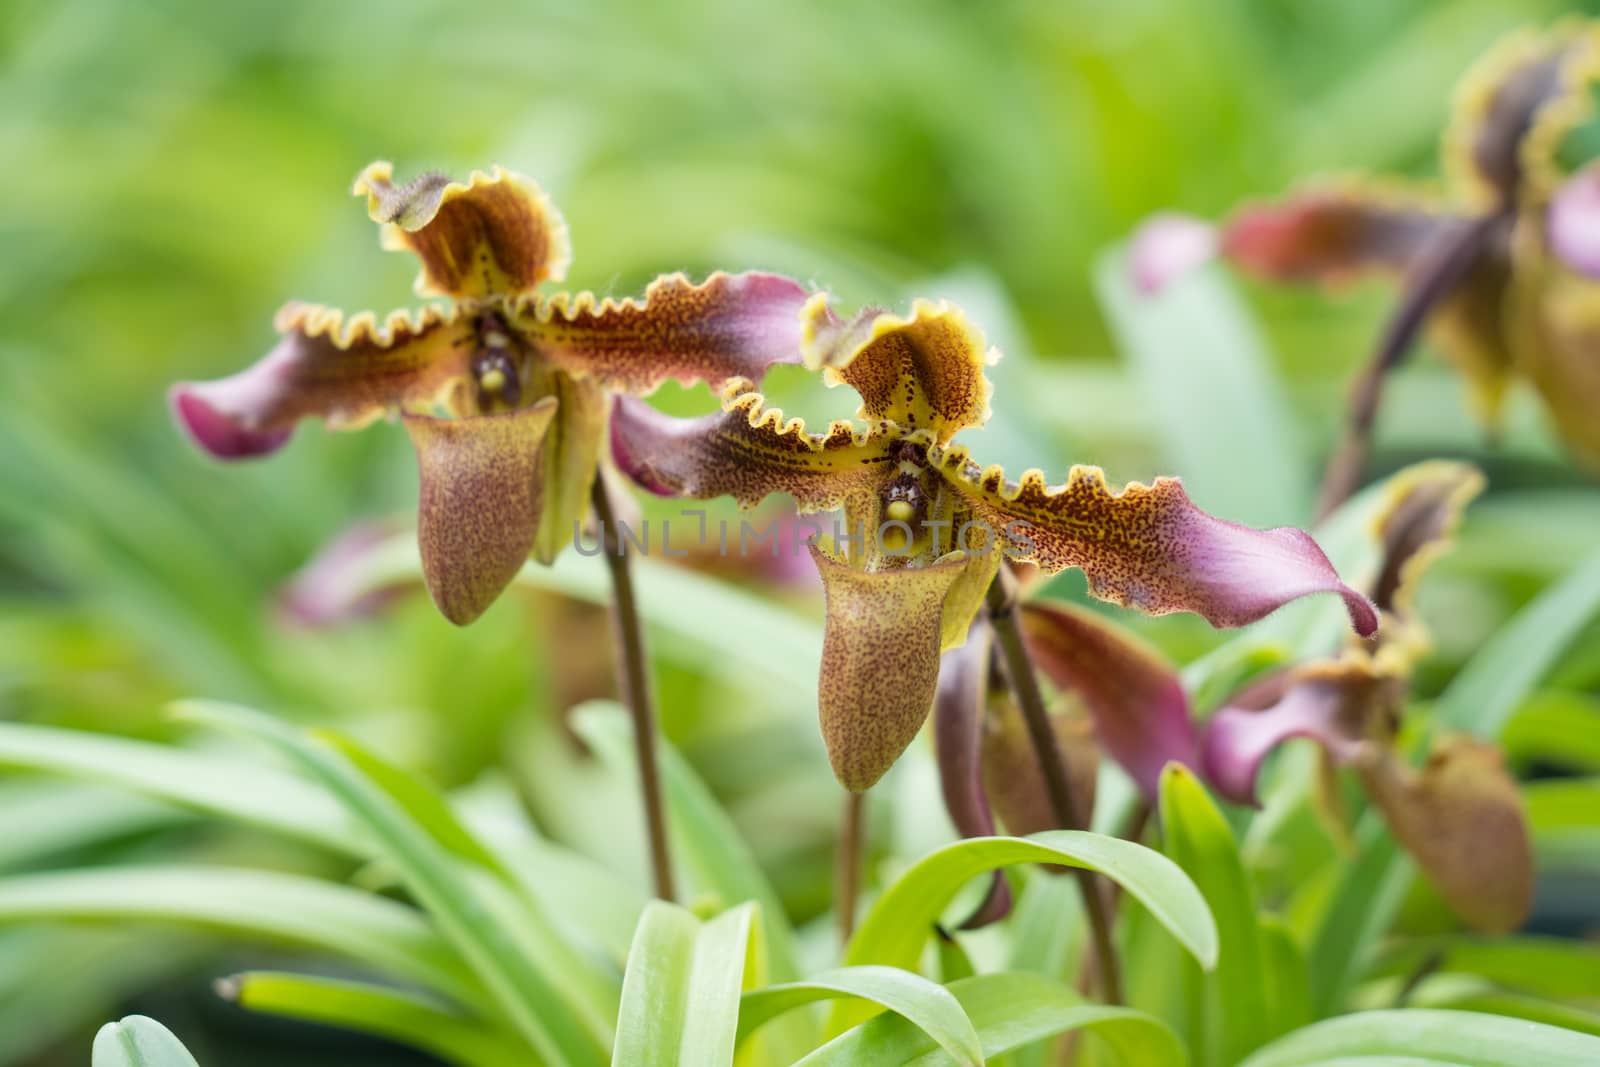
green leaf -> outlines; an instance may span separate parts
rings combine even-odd
[[[1376,1067],[1373,1057],[1407,1057],[1420,1062],[1476,1067],[1586,1067],[1600,1063],[1600,1038],[1536,1023],[1485,1014],[1431,1009],[1411,1009],[1362,1012],[1316,1023],[1284,1037],[1244,1061],[1241,1067],[1307,1067],[1363,1057]]]
[[[383,1037],[430,1053],[461,1067],[523,1067],[530,1061],[527,1046],[513,1035],[497,1031],[495,1025],[462,1014],[439,1002],[394,988],[314,976],[273,972],[248,972],[220,981],[219,992],[243,1008],[258,1013],[336,1026]]]
[[[1001,867],[1025,863],[1043,863],[1086,868],[1106,874],[1151,912],[1204,967],[1214,966],[1217,956],[1217,928],[1202,896],[1185,873],[1163,855],[1135,843],[1084,831],[1063,830],[1037,834],[1027,838],[997,837],[966,839],[936,850],[915,864],[879,897],[851,940],[846,959],[848,965],[881,964],[913,970],[936,921],[961,887],[971,879]],[[860,1021],[867,1013],[855,1005],[835,1005],[829,1031],[834,1034]]]
[[[1491,637],[1468,662],[1437,701],[1434,717],[1443,725],[1490,739],[1497,739],[1511,717],[1543,679],[1575,636],[1600,612],[1600,551],[1559,582],[1544,591]]]
[[[1205,1034],[1191,1036],[1190,1045],[1200,1063],[1232,1064],[1282,1031],[1271,1009],[1266,959],[1253,891],[1229,825],[1198,779],[1184,766],[1169,763],[1160,781],[1160,813],[1165,853],[1193,879],[1216,921],[1219,946],[1215,971],[1198,983],[1205,1007],[1196,1017],[1204,1020]]]
[[[1600,699],[1585,694],[1563,691],[1549,691],[1536,694],[1527,699],[1507,724],[1500,738],[1509,758],[1521,762],[1539,760],[1586,772],[1600,773]]]
[[[1274,1032],[1281,1033],[1307,1024],[1313,1020],[1310,1003],[1310,976],[1306,958],[1289,927],[1278,916],[1266,915],[1261,918],[1261,931]]]
[[[418,782],[396,794],[363,772],[339,751],[259,713],[224,705],[191,703],[181,708],[186,717],[239,731],[271,744],[329,789],[376,842],[383,857],[399,871],[406,886],[480,978],[509,1017],[543,1058],[552,1064],[573,1067],[601,1062],[611,1029],[593,1006],[595,975],[590,967],[576,957],[521,895],[492,872],[465,865],[428,827],[438,827],[443,806],[426,805],[422,821],[408,808],[427,787]],[[386,782],[403,772],[391,767]]]
[[[1206,268],[1174,282],[1156,297],[1138,293],[1132,284],[1124,247],[1102,255],[1095,269],[1096,292],[1121,348],[1137,376],[1141,397],[1153,407],[1166,470],[1182,476],[1189,494],[1206,509],[1255,526],[1270,526],[1302,521],[1310,509],[1309,465],[1270,358],[1250,316],[1220,270]]]
[[[1417,1005],[1499,1015],[1541,1023],[1600,1037],[1600,1013],[1538,997],[1502,991],[1483,984],[1470,991],[1454,991],[1439,995],[1417,995],[1412,1001]]]
[[[329,952],[424,986],[463,1003],[476,1003],[483,995],[482,988],[420,912],[405,905],[356,890],[297,875],[251,870],[170,864],[154,867],[111,867],[15,876],[0,881],[0,923],[47,920],[160,921],[217,930],[264,940],[293,943]]]
[[[952,983],[947,987],[976,1029],[984,1057],[992,1058],[1059,1035],[1079,1030],[1095,1035],[1109,1047],[1118,1062],[1133,1067],[1182,1067],[1189,1061],[1183,1047],[1171,1030],[1153,1016],[1130,1009],[1087,1004],[1066,986],[1038,975],[1021,972],[1005,972],[977,976]],[[950,1063],[948,1055],[926,1031],[901,1015],[887,1014],[875,1017],[837,1037],[797,1063],[795,1067],[933,1067]]]
[[[738,1034],[740,995],[746,973],[756,905],[745,903],[704,924],[686,909],[661,901],[652,901],[646,908],[635,935],[624,980],[617,1035],[612,1058],[613,1067],[677,1067],[688,1064],[723,1067],[732,1063]]]
[[[786,983],[745,994],[740,1006],[739,1033],[741,1040],[770,1019],[799,1006],[825,999],[858,998],[875,1003],[901,1016],[927,1034],[959,1064],[978,1067],[984,1060],[980,1039],[956,998],[945,987],[911,972],[894,967],[864,966],[831,970],[800,982]]]
[[[102,1027],[94,1039],[92,1067],[198,1067],[196,1060],[173,1034],[158,1022],[144,1016],[132,1015]]]
[[[1368,812],[1357,827],[1357,856],[1341,865],[1327,911],[1320,917],[1307,954],[1311,984],[1311,1006],[1317,1018],[1336,1012],[1369,959],[1372,950],[1389,927],[1403,899],[1412,874],[1411,864],[1375,813]]]

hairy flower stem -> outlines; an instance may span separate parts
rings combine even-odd
[[[1314,520],[1320,522],[1347,500],[1361,483],[1371,445],[1372,433],[1389,373],[1403,363],[1431,311],[1461,283],[1507,219],[1503,212],[1485,216],[1445,234],[1421,255],[1413,270],[1400,302],[1385,328],[1375,352],[1353,387],[1342,435],[1326,466]]]
[[[1067,829],[1087,829],[1086,821],[1076,809],[1065,771],[1065,763],[1047,713],[1032,664],[1020,633],[1016,600],[1008,586],[1009,576],[1003,567],[989,587],[987,598],[988,610],[1002,669],[1010,690],[1024,716],[1031,741],[1046,786],[1056,823]],[[1123,999],[1120,975],[1106,903],[1094,872],[1080,868],[1071,868],[1078,883],[1090,927],[1103,1000],[1108,1004],[1120,1004]]]
[[[853,933],[865,848],[865,810],[866,794],[846,791],[842,811],[836,870],[835,903],[836,921],[841,946],[847,946]]]
[[[612,502],[603,476],[597,475],[593,483],[592,503],[613,588],[612,614],[620,696],[630,712],[635,738],[639,779],[646,822],[655,895],[670,902],[676,895],[666,827],[665,809],[659,765],[656,721],[642,627],[637,608],[627,547],[618,534]]]

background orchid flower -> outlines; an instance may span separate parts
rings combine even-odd
[[[990,385],[983,368],[997,358],[959,309],[919,300],[908,318],[870,309],[847,323],[836,319],[819,296],[807,313],[805,359],[833,385],[847,384],[860,394],[859,425],[837,420],[821,435],[770,407],[749,381],[730,382],[722,396],[722,412],[697,419],[672,419],[631,398],[619,397],[612,421],[612,446],[620,469],[657,494],[706,498],[727,494],[748,507],[772,493],[789,492],[803,513],[843,507],[845,529],[809,549],[825,585],[827,614],[819,694],[822,731],[836,776],[850,791],[864,791],[880,778],[920,730],[933,702],[941,649],[960,644],[1004,554],[1054,572],[1071,566],[1085,570],[1095,596],[1155,614],[1192,610],[1220,627],[1242,625],[1310,592],[1336,592],[1345,598],[1357,631],[1371,633],[1378,620],[1369,602],[1342,583],[1310,536],[1293,529],[1258,531],[1210,517],[1192,504],[1174,478],[1112,491],[1099,468],[1074,466],[1063,486],[1049,487],[1037,469],[1010,483],[998,466],[980,467],[952,438],[989,418]]]
[[[540,284],[562,279],[570,257],[566,224],[545,195],[529,180],[499,168],[459,183],[433,173],[396,186],[389,162],[368,166],[354,183],[387,248],[409,250],[422,261],[416,289],[448,303],[392,313],[381,326],[371,312],[349,318],[332,308],[295,303],[278,313],[279,344],[255,365],[226,379],[174,386],[171,404],[181,424],[202,448],[223,460],[262,455],[283,446],[301,417],[319,417],[334,429],[358,429],[383,416],[400,416],[415,446],[420,476],[419,539],[428,587],[442,614],[458,624],[468,624],[490,605],[531,554],[546,563],[553,559],[586,511],[603,437],[606,389],[648,392],[667,380],[720,382],[734,376],[759,377],[770,363],[797,360],[805,289],[775,274],[715,274],[697,286],[679,274],[659,277],[639,300],[599,300],[591,293],[540,295]]]
[[[1315,739],[1334,763],[1354,768],[1393,831],[1462,918],[1477,927],[1503,931],[1519,924],[1531,901],[1530,841],[1515,786],[1494,747],[1467,737],[1443,737],[1420,772],[1412,767],[1399,737],[1413,669],[1429,642],[1412,608],[1417,584],[1429,564],[1447,548],[1464,507],[1482,488],[1482,476],[1469,465],[1434,461],[1411,467],[1390,479],[1387,500],[1375,527],[1382,552],[1370,593],[1386,620],[1378,638],[1354,642],[1336,655],[1291,666],[1248,683],[1202,724],[1196,724],[1177,671],[1143,641],[1100,616],[1071,605],[1041,600],[1024,604],[1024,631],[1033,660],[1058,689],[1080,703],[1094,723],[1094,741],[1123,767],[1148,799],[1156,798],[1161,770],[1169,761],[1194,767],[1225,799],[1254,805],[1257,776],[1266,757],[1287,739]],[[998,795],[979,791],[955,792],[951,781],[969,781],[970,746],[992,744],[993,730],[973,727],[985,710],[959,694],[940,694],[939,758],[953,820],[964,834],[978,833],[991,805],[1009,827],[1011,818]],[[1481,869],[1483,855],[1496,856],[1493,872]],[[1076,767],[1075,776],[1092,776],[1093,768]],[[1013,799],[1006,801],[1013,811],[1030,809]],[[1095,750],[1079,745],[1080,760]]]
[[[1385,338],[1398,360],[1417,325],[1424,323],[1432,339],[1467,378],[1480,416],[1493,424],[1511,378],[1522,376],[1538,390],[1560,435],[1581,461],[1600,469],[1600,422],[1593,414],[1600,401],[1600,286],[1594,280],[1593,174],[1563,186],[1560,164],[1570,133],[1594,117],[1591,90],[1600,69],[1600,31],[1592,21],[1573,19],[1546,33],[1518,32],[1489,52],[1463,77],[1442,146],[1445,190],[1397,179],[1316,179],[1278,202],[1243,205],[1215,230],[1182,216],[1155,216],[1134,238],[1130,265],[1139,288],[1151,292],[1216,253],[1251,276],[1274,282],[1341,284],[1371,273],[1395,279],[1404,291]]]

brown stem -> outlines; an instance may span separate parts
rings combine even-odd
[[[1003,671],[1012,694],[1023,713],[1031,741],[1046,786],[1056,823],[1067,829],[1087,829],[1086,823],[1075,806],[1065,770],[1065,764],[1047,713],[1029,655],[1021,637],[1015,600],[1007,586],[1010,577],[1003,567],[989,587],[987,598],[988,608]],[[1120,977],[1107,908],[1094,872],[1081,868],[1071,868],[1080,889],[1093,940],[1093,948],[1103,998],[1107,1004],[1120,1004],[1123,1000]]]
[[[1445,231],[1421,253],[1409,276],[1403,297],[1386,326],[1373,356],[1354,385],[1341,437],[1325,469],[1314,518],[1319,522],[1350,497],[1360,483],[1370,449],[1372,432],[1389,373],[1403,362],[1431,311],[1460,284],[1506,224],[1507,215],[1497,211]]]
[[[838,846],[838,860],[836,868],[835,910],[840,945],[847,946],[853,934],[865,847],[865,830],[864,813],[866,794],[848,791],[845,794]]]
[[[629,712],[634,732],[640,785],[647,829],[655,894],[669,902],[676,896],[667,832],[657,745],[657,727],[642,627],[637,609],[627,546],[618,534],[613,506],[603,476],[597,474],[593,485],[592,506],[601,537],[613,589],[612,614],[620,695]]]

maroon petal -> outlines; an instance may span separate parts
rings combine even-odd
[[[549,396],[532,407],[507,413],[452,420],[412,415],[404,419],[416,449],[420,475],[418,535],[426,584],[442,614],[459,626],[472,622],[494,601],[526,563],[538,529],[544,497],[542,444],[558,402]]]
[[[286,621],[304,628],[321,628],[337,625],[376,613],[407,586],[416,586],[415,578],[392,582],[374,583],[369,565],[405,528],[399,521],[370,519],[358,523],[333,540],[299,570],[284,587],[278,598],[278,606]]]

